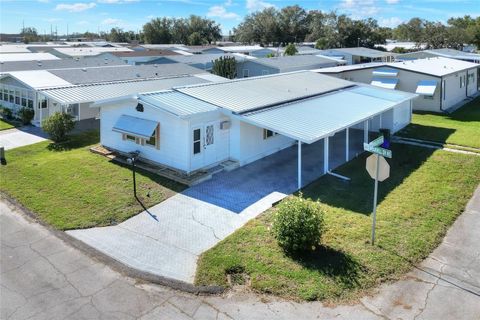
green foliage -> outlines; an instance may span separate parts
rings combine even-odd
[[[50,135],[51,139],[55,142],[61,142],[66,140],[69,132],[73,130],[75,123],[72,116],[66,113],[57,112],[52,115],[43,121],[42,125],[42,129]]]
[[[148,22],[143,27],[143,38],[146,43],[158,44],[179,43],[190,45],[196,45],[209,44],[217,40],[221,39],[220,29],[220,25],[214,21],[209,19],[205,19],[198,16],[192,15],[188,18],[155,18]]]
[[[272,52],[272,53],[267,54],[265,57],[268,58],[272,58],[276,56],[276,54]]]
[[[31,108],[26,107],[22,107],[19,111],[19,115],[21,120],[24,125],[28,125],[34,117],[34,110]]]
[[[213,61],[212,72],[214,74],[225,78],[232,79],[236,78],[237,74],[237,66],[236,62],[235,57],[227,57],[229,56],[223,57],[223,56]]]
[[[12,110],[6,107],[2,106],[0,106],[0,116],[4,119],[9,120],[13,118],[13,115]]]
[[[319,204],[310,200],[304,200],[301,196],[291,198],[284,201],[278,206],[278,209],[273,219],[273,233],[279,244],[286,252],[293,253],[308,251],[314,249],[320,242],[324,224],[324,213]]]
[[[292,56],[299,52],[298,51],[296,47],[293,43],[291,43],[286,46],[284,53],[285,56]]]
[[[327,46],[327,43],[328,45],[327,39],[323,38],[319,39],[318,39],[315,44],[315,48],[321,50],[329,48]]]

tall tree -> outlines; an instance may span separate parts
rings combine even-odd
[[[26,43],[38,41],[40,37],[39,37],[36,29],[32,27],[23,27],[21,31],[21,35],[23,39],[23,42]]]
[[[307,18],[307,14],[304,9],[297,5],[288,6],[281,9],[279,15],[279,25],[281,32],[281,39],[284,45],[290,42],[294,42],[296,43],[304,41],[305,37],[308,32]]]
[[[148,22],[143,26],[143,30],[144,42],[152,44],[161,44],[165,43],[166,44],[171,43],[172,39],[172,32],[171,34],[172,26],[172,20],[167,18],[155,18]]]

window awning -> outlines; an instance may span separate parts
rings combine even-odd
[[[433,96],[435,92],[437,85],[437,81],[435,80],[421,80],[423,81],[419,81],[417,85],[416,93],[419,94],[427,96]]]
[[[371,73],[375,76],[395,77],[398,75],[398,70],[389,68],[378,68],[380,69],[376,69]]]
[[[371,85],[388,89],[395,89],[397,85],[399,80],[395,78],[375,78],[371,81]]]
[[[117,121],[112,129],[114,131],[135,136],[141,138],[149,139],[152,135],[158,125],[158,122],[126,115],[122,115]]]

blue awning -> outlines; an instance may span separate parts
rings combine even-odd
[[[135,117],[126,115],[122,115],[117,121],[112,129],[114,131],[135,136],[141,138],[149,139],[151,137],[158,125],[158,122],[150,120]]]
[[[435,92],[437,85],[438,84],[436,80],[423,80],[418,82],[416,90],[416,93],[427,96],[433,96]]]
[[[397,84],[399,80],[395,78],[375,78],[371,81],[371,85],[388,89],[395,89]]]
[[[396,76],[398,75],[398,70],[389,68],[378,68],[380,69],[376,69],[371,73],[376,76],[397,77]]]

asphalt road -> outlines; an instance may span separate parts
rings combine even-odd
[[[458,219],[447,235],[444,241],[425,261],[402,280],[395,283],[382,285],[374,296],[362,298],[357,304],[332,307],[324,306],[320,303],[296,303],[239,291],[232,291],[220,296],[196,296],[156,285],[143,283],[118,273],[102,263],[65,243],[47,230],[4,202],[0,202],[1,249],[0,272],[0,319],[149,319],[250,319],[457,319],[479,319],[480,311],[480,222],[480,187],[466,209]]]

